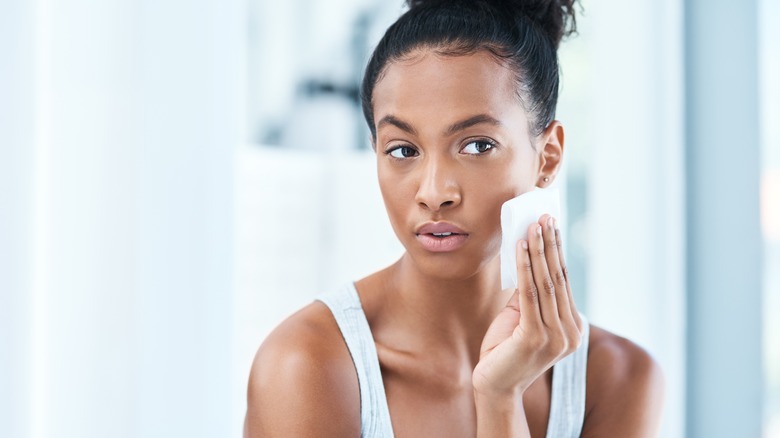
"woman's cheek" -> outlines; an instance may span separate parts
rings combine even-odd
[[[406,229],[406,216],[408,212],[409,197],[414,195],[405,192],[408,191],[403,183],[397,178],[389,178],[380,171],[379,174],[379,182],[380,190],[389,220],[395,233],[403,244],[404,238],[408,233]]]
[[[479,221],[487,226],[484,231],[488,237],[485,250],[490,254],[499,252],[501,242],[501,235],[500,214],[502,205],[507,201],[533,188],[530,178],[521,178],[526,174],[515,166],[510,166],[503,162],[504,166],[495,166],[491,171],[493,184],[470,185],[473,187],[481,187],[480,193],[472,193],[471,198],[476,204],[476,210],[484,213]]]
[[[484,223],[489,224],[490,228],[487,230],[490,237],[487,250],[491,253],[495,252],[497,253],[500,247],[501,239],[500,213],[501,207],[506,200],[511,199],[511,194],[504,192],[490,198],[489,205],[484,205],[483,210],[489,215],[485,219]]]

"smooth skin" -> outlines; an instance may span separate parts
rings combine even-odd
[[[545,437],[549,415],[552,366],[580,345],[583,326],[571,294],[556,218],[545,215],[528,228],[528,239],[517,242],[518,289],[501,291],[499,270],[500,206],[507,200],[553,181],[560,167],[564,142],[563,127],[555,120],[538,137],[530,135],[528,115],[516,95],[513,72],[485,52],[449,58],[423,48],[388,66],[375,88],[373,101],[377,132],[374,142],[380,187],[391,224],[406,251],[396,263],[355,283],[375,341],[394,431],[397,437]],[[316,300],[283,322],[265,339],[255,358],[249,380],[245,437],[360,437],[360,398],[356,371],[335,320],[325,305]],[[659,367],[649,355],[634,343],[591,325],[589,342],[585,417],[582,436],[644,437],[657,435],[663,396],[663,379]],[[464,245],[453,252],[432,253],[419,244],[415,231],[421,224],[446,220],[469,234]]]

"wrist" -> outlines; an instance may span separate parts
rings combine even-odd
[[[530,437],[523,402],[522,391],[514,391],[510,393],[487,393],[474,391],[477,422],[477,437]]]
[[[498,409],[505,410],[522,408],[523,404],[523,395],[524,391],[518,389],[501,391],[493,390],[488,391],[474,389],[474,396],[475,404],[478,410],[481,406],[493,409]]]
[[[476,378],[472,383],[475,400],[483,399],[484,400],[492,400],[498,402],[513,400],[522,400],[522,397],[526,389],[526,386],[520,385],[497,387],[495,385],[483,384],[481,386]]]

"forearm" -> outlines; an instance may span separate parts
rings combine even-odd
[[[514,438],[523,437],[530,437],[530,434],[522,401],[522,396],[506,397],[491,397],[478,394],[475,394],[475,399],[477,419],[477,438],[493,438],[510,437]]]

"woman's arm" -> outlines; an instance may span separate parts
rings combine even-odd
[[[517,245],[517,269],[518,287],[505,307],[494,320],[484,337],[479,361],[472,375],[477,410],[478,436],[503,437],[530,436],[521,397],[531,384],[558,361],[578,348],[581,342],[582,322],[576,309],[568,282],[557,224],[549,215],[545,215],[528,229],[528,241],[522,240]],[[496,409],[479,399],[495,401],[500,408]]]
[[[261,437],[265,438],[298,436],[315,437],[360,437],[360,404],[357,378],[348,351],[332,318],[327,318],[327,310],[322,303],[316,302],[291,317],[274,330],[260,347],[253,363],[248,386],[248,401],[244,432],[244,438]]]
[[[522,394],[512,394],[502,397],[500,396],[492,397],[481,394],[475,392],[475,402],[477,414],[477,437],[530,437],[530,433],[522,401],[523,399]]]

